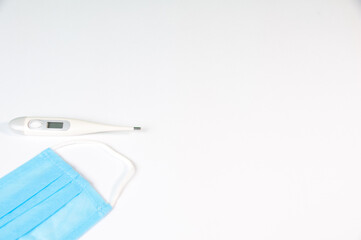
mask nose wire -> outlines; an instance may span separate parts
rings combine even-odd
[[[119,175],[119,179],[114,183],[108,202],[113,208],[115,206],[122,192],[131,179],[135,174],[135,166],[133,162],[118,152],[108,145],[104,143],[99,141],[89,140],[72,140],[74,141],[70,141],[58,144],[50,148],[54,149],[52,150],[57,150],[61,148],[76,144],[86,144],[97,145],[104,149],[107,152],[114,157],[121,160],[127,165],[128,169],[123,179]]]

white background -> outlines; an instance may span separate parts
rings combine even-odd
[[[247,0],[205,1],[157,0],[153,1],[79,0],[48,1],[2,0],[0,4],[0,148],[0,175],[6,174],[47,147],[71,139],[97,139],[108,143],[137,163],[137,174],[124,193],[113,212],[86,234],[83,240],[114,239],[141,240],[147,239],[162,240],[270,240],[361,240],[361,1],[357,0]],[[143,132],[92,135],[72,138],[26,137],[9,133],[7,122],[13,118],[25,115],[71,117],[122,125],[139,125],[145,128]],[[101,170],[107,162],[86,153],[93,148],[86,147],[83,162],[96,163]],[[98,178],[105,177],[104,171],[99,171]]]

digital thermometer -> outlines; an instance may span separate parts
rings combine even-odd
[[[98,123],[80,120],[76,119],[64,118],[38,117],[20,117],[14,119],[10,121],[9,125],[12,130],[17,133],[25,135],[42,136],[71,136],[105,132],[128,131],[139,130],[142,128],[138,127],[125,127]]]

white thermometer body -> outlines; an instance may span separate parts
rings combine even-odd
[[[42,136],[71,136],[88,134],[95,133],[105,132],[126,131],[140,130],[140,127],[125,127],[98,123],[75,119],[65,118],[39,117],[20,117],[14,119],[10,121],[9,125],[12,130],[17,133],[25,135]]]

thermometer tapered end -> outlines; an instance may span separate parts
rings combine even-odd
[[[133,127],[134,130],[141,130],[141,127]]]

